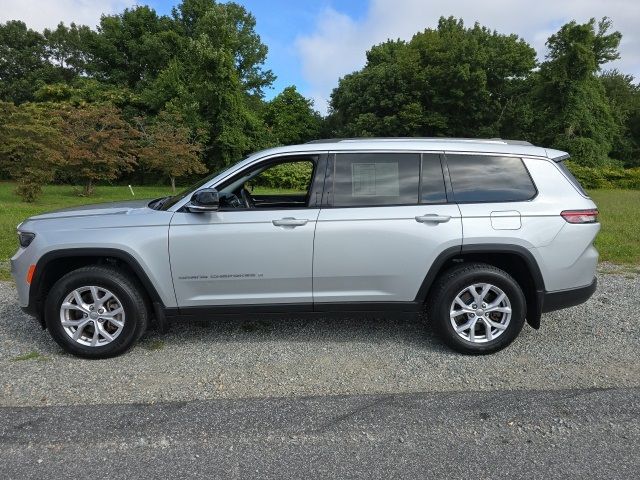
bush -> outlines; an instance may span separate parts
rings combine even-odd
[[[611,146],[605,146],[600,144],[591,138],[581,137],[577,137],[569,139],[564,138],[564,136],[560,136],[553,148],[569,152],[574,160],[579,159],[579,164],[591,168],[603,168],[610,164],[611,160],[607,154]]]
[[[640,168],[626,169],[611,166],[598,168],[581,166],[573,162],[567,162],[567,166],[585,189],[613,188],[628,189],[640,189]]]
[[[42,192],[42,184],[37,181],[32,181],[32,179],[26,177],[20,179],[15,190],[16,194],[21,197],[24,202],[31,203],[35,202]]]

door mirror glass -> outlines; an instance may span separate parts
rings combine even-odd
[[[207,188],[196,191],[192,196],[188,207],[189,211],[194,212],[198,212],[217,211],[219,208],[219,194],[217,190],[212,188]]]

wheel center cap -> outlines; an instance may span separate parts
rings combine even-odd
[[[477,309],[476,311],[476,315],[479,316],[483,316],[484,312],[484,310],[482,309]]]
[[[99,316],[97,312],[90,312],[89,316],[91,320],[96,320],[98,317]]]

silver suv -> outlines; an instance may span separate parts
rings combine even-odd
[[[569,155],[515,140],[407,139],[325,140],[261,151],[177,195],[150,201],[131,201],[73,208],[31,217],[18,227],[20,247],[11,262],[22,308],[35,316],[65,350],[80,356],[98,358],[118,355],[133,345],[153,319],[161,331],[171,321],[264,313],[329,314],[336,311],[363,312],[423,312],[445,342],[460,352],[478,354],[494,352],[512,343],[526,321],[537,330],[542,313],[586,302],[596,288],[595,272],[598,254],[592,244],[599,230],[596,206],[561,162]]]

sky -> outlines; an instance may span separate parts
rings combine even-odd
[[[605,68],[616,68],[640,80],[640,0],[365,0],[235,0],[256,16],[257,31],[269,49],[266,66],[278,76],[272,88],[265,93],[269,99],[289,85],[295,85],[301,93],[314,100],[316,109],[325,114],[330,93],[341,77],[361,68],[365,62],[365,53],[371,46],[389,39],[410,39],[414,33],[436,25],[440,15],[462,18],[469,27],[476,22],[505,34],[516,33],[536,48],[540,60],[544,59],[546,39],[563,24],[573,19],[583,23],[591,17],[611,17],[614,28],[623,34],[620,50],[621,58]],[[162,14],[168,14],[179,0],[1,0],[0,23],[13,18],[23,20],[29,27],[40,30],[47,27],[53,27],[60,21],[96,26],[102,13],[113,14],[135,4],[147,4]]]

